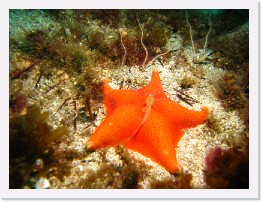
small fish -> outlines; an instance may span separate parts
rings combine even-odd
[[[145,111],[145,114],[140,125],[140,127],[143,125],[148,118],[151,111],[151,108],[154,101],[154,96],[153,94],[149,94],[146,100],[146,106],[143,110]]]
[[[153,105],[154,101],[154,94],[149,94],[146,100],[146,105],[144,109],[143,107],[143,110],[145,113],[143,118],[135,134],[139,131],[139,130],[144,124],[147,120],[150,114],[152,105]]]

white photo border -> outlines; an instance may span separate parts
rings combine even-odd
[[[39,198],[50,199],[76,199],[80,198],[99,199],[123,199],[127,198],[134,199],[259,199],[260,195],[259,190],[260,186],[259,159],[259,146],[260,140],[259,136],[258,109],[260,109],[259,102],[258,86],[259,82],[258,77],[259,69],[258,55],[259,51],[258,42],[258,29],[259,3],[254,0],[197,0],[190,0],[172,1],[168,0],[154,1],[131,1],[109,0],[83,1],[79,0],[69,1],[59,1],[45,0],[41,1],[29,0],[25,1],[13,0],[1,1],[0,16],[1,14],[1,30],[0,34],[1,46],[1,66],[2,74],[0,74],[1,88],[1,105],[0,109],[2,122],[1,127],[1,139],[0,143],[1,153],[0,179],[1,187],[1,199],[35,199]],[[80,189],[68,190],[59,190],[47,189],[45,190],[9,189],[9,160],[8,156],[9,152],[9,120],[9,113],[7,105],[9,98],[9,42],[9,9],[78,9],[76,8],[87,9],[93,8],[100,9],[110,8],[119,9],[206,9],[249,9],[249,68],[249,98],[250,102],[249,107],[249,125],[250,143],[249,182],[249,189],[227,190],[204,189],[182,190],[175,190],[171,189],[163,190],[103,190]]]

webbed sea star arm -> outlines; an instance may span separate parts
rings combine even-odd
[[[162,111],[167,118],[173,122],[173,125],[176,125],[177,128],[189,128],[194,127],[202,123],[208,116],[208,108],[205,106],[203,106],[201,111],[197,111],[188,109],[178,104],[167,98],[168,99],[164,99],[160,101],[162,102],[155,102],[155,106],[158,110]]]
[[[143,113],[139,107],[130,105],[122,105],[117,108],[118,110],[113,111],[110,116],[103,121],[97,128],[95,132],[87,142],[86,145],[89,150],[97,149],[98,148],[114,146],[120,143],[123,143],[129,140],[135,133],[141,122],[144,113]]]
[[[128,148],[138,152],[150,158],[165,168],[170,172],[174,173],[178,173],[181,167],[177,161],[176,157],[176,153],[175,146],[172,141],[173,137],[176,132],[176,130],[171,124],[167,122],[165,117],[160,113],[154,110],[151,110],[150,115],[148,119],[141,128],[136,135],[131,138],[129,142],[125,146]]]
[[[135,105],[142,104],[142,101],[139,101],[140,96],[137,92],[136,90],[123,90],[125,89],[117,90],[113,89],[109,84],[107,79],[104,79],[103,82],[103,91],[104,103],[106,107],[107,112],[107,116],[110,116],[112,111],[113,111],[120,105]]]

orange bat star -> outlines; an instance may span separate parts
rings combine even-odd
[[[105,119],[86,143],[88,149],[93,150],[98,148],[114,146],[121,144],[128,148],[138,152],[150,158],[170,172],[175,173],[179,172],[181,167],[177,161],[176,156],[176,147],[183,134],[182,129],[194,127],[202,123],[208,117],[208,108],[203,106],[201,111],[196,111],[190,110],[169,99],[164,93],[158,71],[154,70],[149,84],[142,88],[137,90],[117,90],[113,89],[108,85],[108,81],[104,79],[104,90],[103,88],[104,103],[107,109],[107,114]]]

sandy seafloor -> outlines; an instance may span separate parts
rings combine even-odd
[[[40,64],[31,70],[27,79],[10,80],[10,90],[30,93],[28,100],[28,105],[40,105],[41,111],[49,111],[49,117],[47,123],[54,128],[64,125],[68,127],[68,133],[52,144],[53,151],[53,162],[46,163],[44,158],[40,155],[36,156],[30,162],[17,161],[22,164],[19,172],[25,173],[24,182],[21,188],[108,188],[124,188],[136,181],[134,188],[161,188],[165,187],[180,188],[176,183],[178,176],[171,174],[163,168],[149,159],[138,153],[127,149],[122,146],[100,149],[90,152],[86,150],[85,144],[97,127],[105,117],[106,110],[102,102],[91,101],[92,112],[95,116],[94,124],[88,118],[84,121],[76,119],[76,129],[74,129],[73,121],[67,121],[73,118],[83,107],[83,102],[79,102],[75,95],[74,85],[78,80],[61,69],[55,70],[52,79],[42,76],[38,89],[34,88],[39,75]],[[103,68],[95,67],[99,72],[98,79],[108,78],[110,81],[109,85],[118,90],[121,84],[123,89],[137,89],[142,87],[150,81],[153,70],[158,70],[165,93],[169,98],[190,109],[200,110],[202,106],[207,106],[216,125],[214,129],[205,122],[194,128],[184,130],[184,135],[176,148],[178,161],[183,167],[184,172],[192,175],[190,186],[194,188],[210,188],[204,180],[205,158],[210,148],[219,147],[227,149],[240,142],[248,136],[248,129],[240,115],[238,110],[225,110],[216,94],[214,83],[222,79],[228,70],[216,67],[211,60],[198,64],[193,62],[191,43],[183,46],[180,35],[170,37],[165,50],[170,50],[175,47],[179,50],[161,64],[156,60],[150,67],[143,68],[136,66],[124,66],[120,68]],[[190,105],[178,98],[176,89],[180,89],[184,78],[192,79],[192,86],[182,91],[199,102]],[[50,87],[59,82],[63,78],[67,78],[58,88],[63,92],[57,95],[55,90],[45,93]],[[34,166],[38,160],[42,161],[44,166],[31,173],[27,171],[27,167]],[[27,59],[17,59],[16,65],[24,68],[31,64]],[[65,99],[71,100],[70,104],[65,104],[61,109],[59,108]],[[72,103],[77,102],[77,113],[75,113]],[[186,59],[186,64],[181,60],[179,54],[183,55]],[[20,114],[27,114],[26,108]],[[207,48],[206,52],[209,53],[213,51]]]

